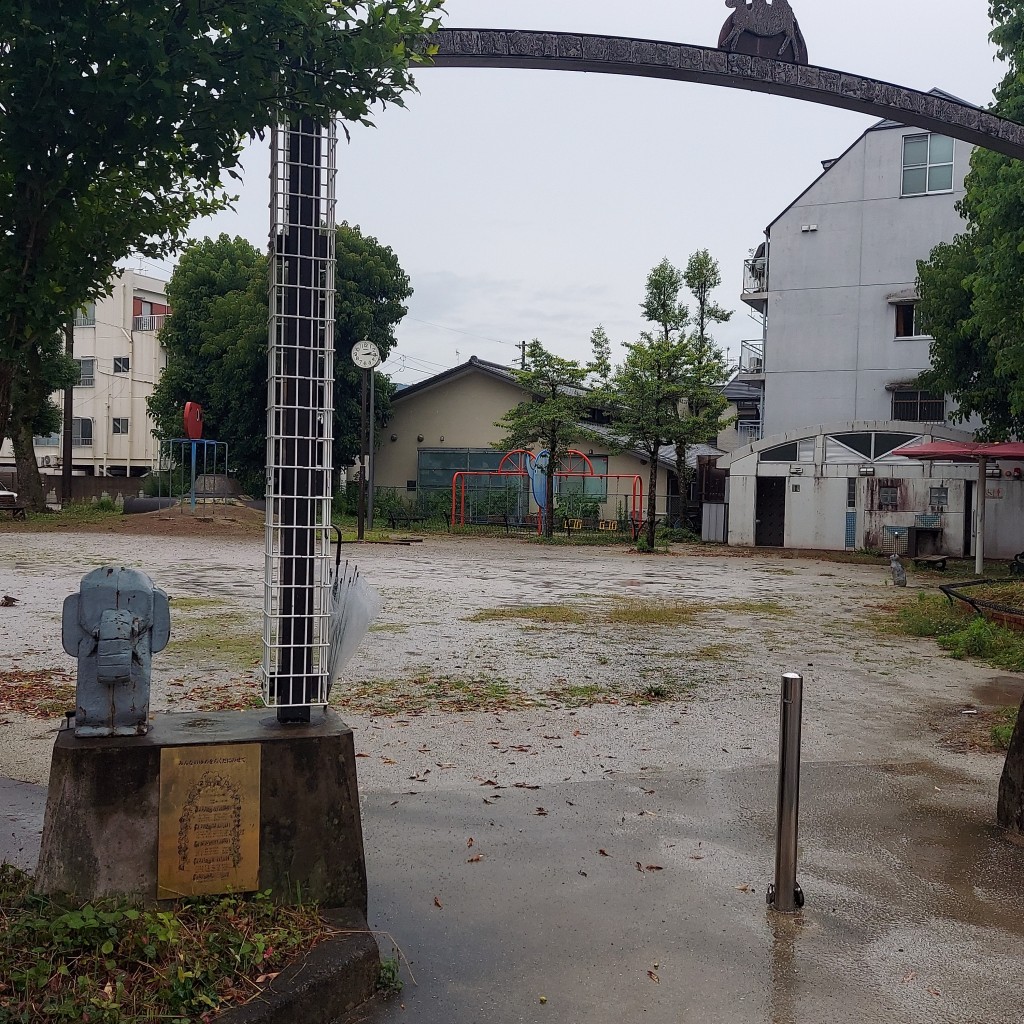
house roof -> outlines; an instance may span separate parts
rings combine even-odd
[[[472,355],[466,362],[416,383],[403,387],[392,396],[392,404],[472,372],[480,372],[517,387],[522,387],[511,368]]]

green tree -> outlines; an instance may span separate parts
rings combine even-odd
[[[191,243],[185,250],[168,286],[168,301],[173,311],[159,338],[168,351],[168,364],[148,404],[160,438],[182,437],[182,414],[186,400],[203,404],[206,436],[230,443],[231,463],[246,490],[262,495],[265,483],[267,338],[267,258],[244,239],[222,236]],[[351,363],[350,350],[355,341],[367,337],[378,345],[384,359],[396,343],[394,329],[407,312],[404,303],[413,290],[392,249],[345,223],[337,228],[336,251],[334,467],[353,461],[358,452],[360,372]],[[386,418],[392,385],[385,376],[376,374],[378,424]]]
[[[682,401],[671,441],[675,446],[677,478],[681,502],[685,501],[694,474],[687,467],[687,451],[695,444],[711,442],[730,421],[722,415],[729,404],[722,392],[722,386],[728,378],[730,368],[724,354],[711,335],[712,325],[728,322],[733,313],[714,302],[710,294],[722,284],[718,263],[705,248],[690,255],[682,279],[694,298],[693,329],[685,339],[682,375]]]
[[[520,384],[531,396],[510,410],[495,424],[505,431],[504,437],[494,447],[511,449],[522,448],[538,444],[549,453],[545,482],[546,505],[543,522],[544,535],[551,538],[554,527],[554,474],[572,446],[584,441],[606,441],[605,437],[586,426],[595,400],[587,384],[595,367],[556,356],[545,349],[540,340],[534,339],[526,347],[526,369],[512,371]]]
[[[921,376],[922,387],[952,396],[958,406],[952,417],[960,422],[976,414],[984,424],[978,435],[994,441],[1024,435],[1024,163],[979,147],[972,155],[965,196],[957,208],[966,221],[965,230],[950,243],[939,244],[918,266],[920,301],[917,311],[919,332],[932,335],[931,369]],[[988,11],[995,26],[990,36],[1009,69],[995,92],[994,112],[1012,120],[1024,123],[1024,5],[991,0]]]
[[[626,358],[609,376],[606,399],[620,444],[640,452],[648,462],[649,472],[646,535],[648,549],[654,549],[659,458],[663,447],[672,443],[677,431],[680,404],[684,397],[682,382],[687,350],[683,332],[690,322],[688,308],[679,301],[684,281],[682,273],[665,258],[649,272],[641,309],[646,319],[657,327],[656,331],[643,332],[637,342],[626,345]]]
[[[0,439],[7,435],[15,374],[28,372],[30,346],[58,333],[69,312],[104,294],[118,261],[133,253],[162,258],[182,246],[190,222],[230,203],[223,179],[236,174],[243,141],[288,118],[339,116],[347,121],[368,123],[374,103],[399,103],[412,85],[410,69],[427,52],[442,0],[379,0],[322,4],[314,0],[205,1],[202,5],[181,0],[82,0],[74,4],[24,0],[0,0],[4,40],[0,48]]]

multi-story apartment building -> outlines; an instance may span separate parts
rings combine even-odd
[[[73,392],[73,472],[101,476],[142,476],[157,465],[159,450],[145,403],[166,364],[166,354],[158,341],[158,332],[170,310],[166,303],[165,282],[127,269],[114,281],[111,294],[79,311],[74,321],[73,355],[80,369],[79,381]],[[62,442],[60,432],[35,439],[36,457],[44,476],[61,474]],[[13,465],[13,454],[9,440],[0,451],[0,464]],[[62,395],[53,396],[62,408]]]
[[[729,541],[735,543],[814,548],[879,547],[897,550],[915,542],[953,554],[967,554],[973,545],[978,494],[974,467],[918,462],[899,456],[897,448],[921,438],[969,439],[973,423],[952,427],[953,406],[947,396],[926,393],[916,379],[928,367],[930,341],[915,324],[917,265],[939,242],[951,240],[964,225],[957,211],[972,149],[969,144],[885,120],[863,133],[840,157],[824,161],[822,174],[769,224],[765,240],[745,263],[743,300],[763,318],[762,342],[753,344],[744,384],[763,388],[761,439],[738,446],[717,463],[729,471]],[[1010,472],[989,487],[988,551],[1005,556],[1021,549],[1018,524],[1024,507],[1024,485]]]

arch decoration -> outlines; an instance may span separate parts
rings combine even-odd
[[[768,93],[855,111],[944,134],[1019,159],[1024,158],[1024,126],[944,94],[927,93],[850,73],[775,58],[697,45],[635,38],[520,30],[452,28],[436,32],[433,66],[440,68],[464,67],[538,69],[626,75],[696,83]]]

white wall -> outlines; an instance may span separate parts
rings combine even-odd
[[[899,292],[914,292],[917,260],[926,258],[936,243],[951,239],[963,225],[953,205],[961,197],[972,146],[955,142],[953,192],[901,198],[903,136],[922,134],[918,129],[895,127],[869,131],[770,227],[768,321],[765,354],[765,435],[836,420],[887,420],[893,410],[886,384],[909,381],[928,365],[928,339],[895,340],[895,311],[887,298]],[[804,225],[817,225],[816,231],[801,231]]]

